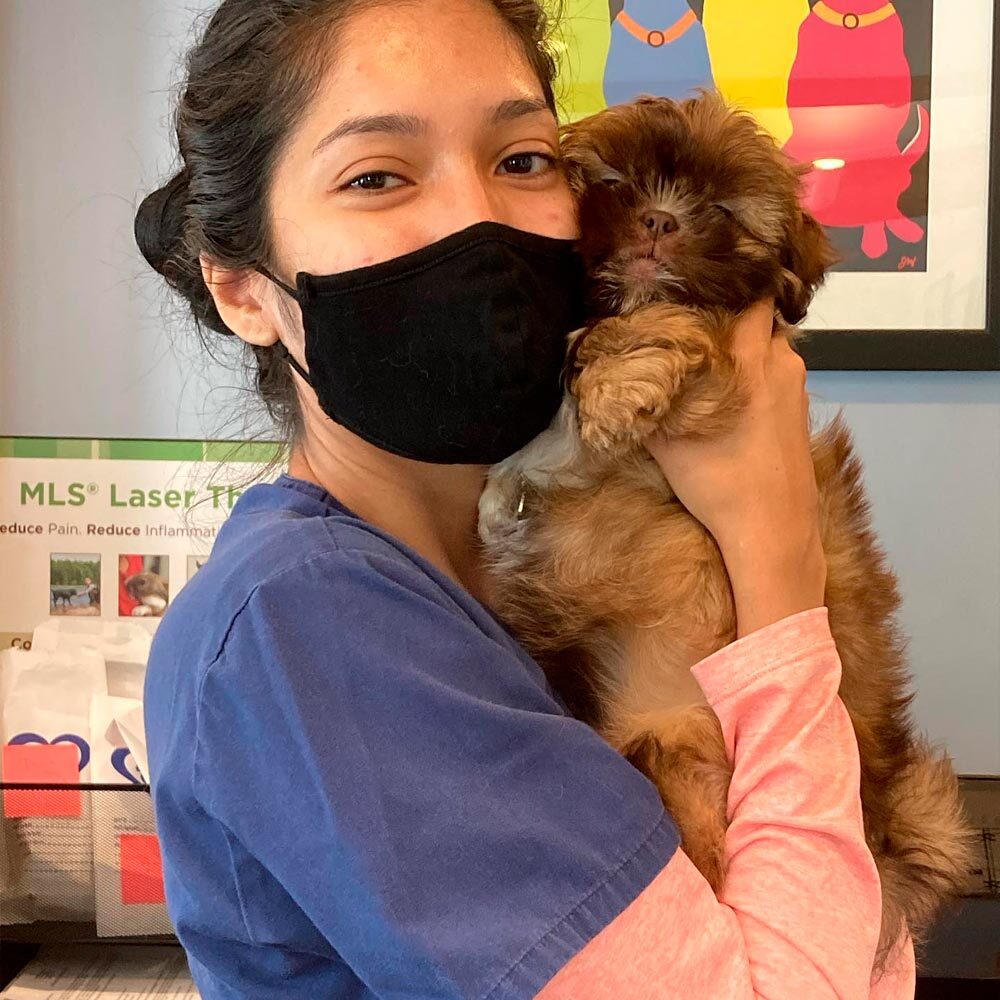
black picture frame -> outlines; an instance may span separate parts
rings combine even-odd
[[[858,370],[901,371],[931,370],[950,371],[1000,371],[1000,0],[994,0],[993,27],[989,170],[987,216],[986,318],[984,328],[964,330],[808,330],[795,345],[810,371]]]

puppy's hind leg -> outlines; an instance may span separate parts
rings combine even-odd
[[[645,731],[634,734],[620,745],[620,752],[656,785],[667,810],[678,827],[684,851],[718,894],[724,882],[727,864],[725,838],[728,824],[727,811],[728,793],[732,772],[718,718],[708,706],[692,706],[666,713],[656,722],[647,717],[644,722],[654,724]],[[619,746],[620,736],[609,741]]]
[[[713,433],[729,428],[747,400],[736,364],[725,345],[731,342],[732,320],[727,314],[698,310],[660,302],[642,308],[626,316],[601,320],[583,334],[576,351],[570,388],[578,402],[581,438],[591,448],[619,456],[637,450],[651,433],[661,427],[669,434]]]

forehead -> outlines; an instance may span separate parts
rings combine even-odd
[[[475,111],[495,104],[498,97],[539,97],[543,91],[534,70],[515,35],[490,4],[480,0],[450,0],[446,3],[417,1],[412,3],[376,5],[351,16],[338,29],[335,50],[302,125],[307,139],[340,118],[403,111],[444,127]]]
[[[640,175],[652,172],[688,172],[709,167],[712,160],[711,152],[700,140],[689,118],[672,105],[647,107],[629,107],[595,122],[584,138],[584,142],[604,162],[627,174]]]
[[[570,144],[570,156],[587,165],[590,160],[605,164],[640,186],[668,179],[693,180],[699,185],[720,189],[738,187],[744,190],[784,183],[784,172],[771,142],[758,134],[756,124],[744,117],[735,117],[706,106],[682,108],[669,101],[628,106],[599,116],[585,124]]]

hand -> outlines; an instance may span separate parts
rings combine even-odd
[[[645,443],[681,502],[712,533],[724,557],[736,600],[740,635],[786,616],[824,603],[826,564],[820,542],[816,480],[809,445],[809,415],[805,364],[783,336],[773,336],[773,302],[757,303],[740,318],[734,330],[733,352],[749,390],[749,403],[732,431],[710,437],[668,437],[658,430]]]

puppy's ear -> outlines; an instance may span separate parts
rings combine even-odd
[[[588,185],[588,162],[594,155],[588,144],[584,141],[581,128],[576,124],[565,124],[560,130],[560,160],[571,190],[575,197],[579,198]]]
[[[786,322],[793,325],[799,323],[804,317],[815,292],[824,279],[827,269],[839,259],[822,226],[809,214],[801,212],[797,226],[789,236],[782,258],[781,284],[775,303]]]
[[[625,180],[622,174],[604,160],[598,150],[611,144],[608,135],[608,122],[614,120],[615,114],[630,113],[631,105],[605,111],[560,127],[560,161],[574,195],[578,197],[592,186],[613,179],[619,181]]]

